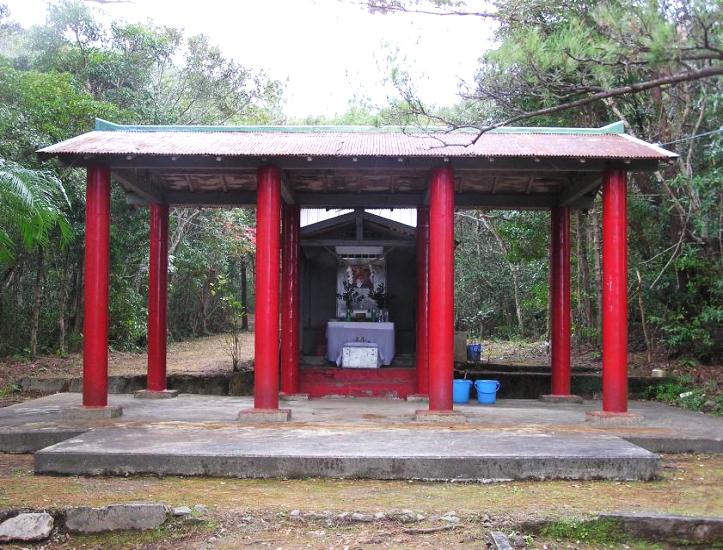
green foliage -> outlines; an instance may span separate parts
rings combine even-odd
[[[15,393],[18,393],[22,391],[22,387],[18,384],[9,384],[0,388],[0,398],[4,398],[9,396]]]
[[[59,229],[61,247],[67,245],[72,235],[71,229],[63,211],[63,206],[67,206],[69,202],[60,180],[50,172],[25,168],[17,163],[3,160],[0,156],[0,265],[13,260],[15,256],[15,240],[16,235],[27,250],[48,246],[52,229]]]
[[[716,386],[715,382],[710,382],[703,385],[698,384],[689,376],[681,376],[671,381],[649,386],[642,395],[646,398],[659,401],[690,410],[707,412],[723,416],[723,392]]]
[[[34,152],[39,148],[90,130],[96,117],[127,123],[268,123],[280,121],[281,84],[230,59],[204,36],[186,37],[180,29],[146,23],[115,22],[107,27],[87,2],[63,0],[50,5],[46,24],[26,30],[9,20],[7,10],[0,5],[0,282],[0,355],[25,352],[30,336],[29,319],[34,308],[33,283],[39,280],[42,286],[37,339],[45,351],[73,349],[81,340],[85,172],[49,162],[41,168]],[[171,250],[169,286],[169,330],[173,336],[187,336],[228,329],[237,313],[232,303],[241,286],[241,260],[252,266],[255,245],[253,211],[202,211],[172,210],[170,224]],[[148,210],[129,208],[123,192],[114,184],[111,200],[110,345],[116,349],[130,349],[145,345],[148,249]],[[45,260],[41,268],[35,249],[45,250]]]
[[[542,536],[558,539],[573,540],[582,542],[588,544],[608,544],[625,542],[627,538],[617,521],[610,519],[597,519],[585,521],[563,521],[547,524],[541,531]]]
[[[713,80],[700,80],[638,94],[621,95],[578,108],[528,119],[526,125],[598,126],[623,117],[629,132],[649,141],[660,141],[681,155],[675,166],[663,166],[657,174],[631,175],[629,199],[629,259],[631,346],[663,347],[673,356],[692,355],[710,363],[723,358],[723,253],[721,165],[723,144],[719,134],[699,138],[695,136],[722,127],[721,93]],[[493,3],[498,20],[497,45],[482,57],[475,90],[467,96],[462,118],[447,117],[451,124],[482,126],[525,112],[556,106],[602,91],[718,64],[722,39],[720,3],[696,2],[685,4],[610,0],[594,3],[517,0]],[[535,264],[544,262],[546,228],[543,216],[538,218],[522,216],[523,223],[506,220],[498,227],[507,251],[508,267],[492,258],[494,246],[477,243],[478,250],[458,249],[458,288],[464,288],[463,298],[458,300],[461,326],[473,327],[482,321],[498,330],[511,319],[509,299],[502,298],[505,281],[489,286],[496,272],[510,274],[509,264],[516,266],[525,317],[544,316],[542,305],[547,283],[538,276],[526,281],[526,275],[535,273]],[[590,314],[600,310],[596,266],[601,265],[592,235],[600,235],[598,202],[595,220],[584,219],[591,232],[586,238],[585,258],[578,258],[573,239],[573,301],[577,335],[584,337],[599,335],[598,317]],[[581,262],[586,261],[591,284],[586,287]],[[525,330],[539,335],[541,323],[528,324]],[[478,257],[477,262],[464,257],[470,253]]]
[[[534,212],[500,211],[494,214],[468,213],[458,213],[456,221],[456,238],[460,243],[456,250],[456,325],[481,336],[536,337],[544,336],[547,305],[547,252],[548,230],[540,230],[550,225],[546,214]],[[517,304],[524,324],[520,332]],[[517,300],[520,304],[515,303],[515,287],[517,287]]]

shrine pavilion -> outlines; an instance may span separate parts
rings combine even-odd
[[[602,189],[603,249],[603,401],[599,416],[627,415],[627,173],[656,170],[661,162],[668,162],[677,155],[625,134],[622,122],[599,128],[503,127],[484,133],[405,128],[274,126],[131,126],[97,120],[95,130],[40,150],[40,159],[58,158],[64,165],[87,168],[85,252],[82,407],[102,415],[120,414],[108,407],[108,313],[110,194],[111,180],[125,191],[129,202],[150,209],[150,240],[147,396],[166,397],[166,328],[169,207],[256,207],[256,224],[254,408],[240,413],[240,420],[287,420],[291,414],[280,408],[280,396],[292,397],[302,392],[301,353],[313,354],[325,320],[342,317],[336,298],[339,265],[333,257],[360,260],[369,265],[386,257],[388,275],[404,273],[408,282],[397,284],[403,299],[397,305],[396,347],[414,353],[413,393],[428,397],[428,410],[418,411],[420,418],[454,415],[452,393],[454,358],[454,222],[455,209],[547,209],[551,211],[551,395],[563,399],[570,395],[570,211],[590,208],[598,191]],[[324,233],[340,220],[300,228],[300,208],[352,210],[343,221],[349,230],[329,236]],[[382,222],[364,209],[417,209],[417,227]],[[319,298],[317,281],[328,276],[328,293]],[[329,273],[317,271],[325,264]]]

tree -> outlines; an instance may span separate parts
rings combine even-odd
[[[133,24],[117,21],[107,26],[87,3],[65,0],[50,5],[46,24],[25,30],[9,19],[7,10],[0,5],[0,158],[17,174],[62,183],[68,200],[57,195],[55,205],[75,237],[66,247],[62,231],[50,228],[29,235],[48,239],[29,250],[20,240],[20,229],[0,212],[0,227],[8,236],[3,243],[15,255],[0,266],[0,354],[19,353],[76,349],[80,343],[83,307],[83,248],[85,172],[51,161],[40,167],[35,150],[92,129],[94,116],[123,123],[208,123],[274,122],[280,119],[281,85],[258,71],[253,71],[228,58],[204,36],[188,37],[179,29],[147,23]],[[244,214],[231,222],[228,213],[212,210],[173,209],[170,228],[173,239],[170,258],[169,331],[178,337],[228,329],[232,312],[224,304],[217,282],[224,281],[229,295],[241,287],[238,259],[240,254],[252,265],[253,251],[230,246],[226,227],[230,222],[240,231],[254,225]],[[145,344],[148,249],[137,244],[148,239],[148,217],[145,210],[128,206],[123,192],[114,184],[111,195],[110,276],[111,286],[109,340],[114,349],[132,349]],[[1,293],[12,285],[13,292]]]
[[[412,12],[440,16],[476,17],[496,25],[496,46],[482,56],[475,81],[462,88],[458,107],[444,110],[426,106],[415,93],[414,84],[401,66],[390,68],[396,85],[420,125],[441,124],[452,130],[463,127],[476,128],[473,141],[494,127],[523,122],[534,125],[599,126],[616,119],[625,121],[628,133],[672,148],[681,154],[677,162],[651,175],[632,175],[629,224],[636,237],[630,241],[630,281],[641,280],[632,290],[630,315],[633,340],[662,343],[671,354],[692,354],[706,361],[723,355],[723,334],[720,328],[723,317],[723,240],[721,212],[723,201],[720,183],[722,100],[723,51],[720,2],[647,1],[557,2],[549,0],[518,0],[488,3],[485,10],[474,9],[464,2],[436,1],[372,0],[362,3],[366,8],[387,13]],[[576,330],[592,335],[599,334],[600,291],[599,204],[587,216],[578,217],[575,277],[592,279],[574,283],[592,291],[581,293],[574,306],[585,309],[585,297],[595,297],[596,326],[590,326],[590,312],[576,314]],[[547,233],[546,222],[541,219],[538,232]],[[506,241],[512,247],[517,240],[511,235]]]
[[[282,88],[280,83],[270,79],[262,72],[255,72],[228,58],[203,35],[185,37],[180,29],[146,23],[115,22],[108,28],[99,22],[96,11],[79,0],[64,0],[50,5],[47,24],[33,29],[29,38],[31,48],[30,65],[42,71],[58,71],[71,73],[95,99],[109,102],[133,113],[130,122],[153,124],[216,124],[264,119],[272,122],[280,118],[279,104]]]

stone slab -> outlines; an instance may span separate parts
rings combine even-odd
[[[165,522],[169,510],[165,505],[156,503],[131,503],[111,505],[97,508],[87,507],[68,508],[65,513],[65,525],[70,533],[95,533],[119,530],[140,530],[155,529]]]
[[[140,399],[163,399],[176,398],[179,394],[178,390],[170,390],[168,389],[159,391],[149,390],[139,390],[134,393],[134,397]]]
[[[540,396],[540,401],[548,403],[575,403],[580,404],[584,403],[583,398],[577,395],[559,395],[547,394]]]
[[[489,534],[492,545],[495,550],[514,550],[506,534],[500,531],[493,531],[489,533]]]
[[[406,401],[409,402],[419,403],[422,402],[428,402],[429,398],[428,395],[424,394],[410,394],[406,396]]]
[[[302,478],[311,477],[344,478],[454,480],[561,479],[655,479],[661,464],[658,456],[614,436],[591,434],[559,435],[429,429],[346,429],[316,427],[287,427],[280,431],[278,427],[239,426],[211,430],[188,427],[152,427],[98,428],[80,436],[39,451],[35,456],[35,473],[81,475],[126,474],[187,475],[250,478]]]
[[[291,409],[261,409],[251,408],[241,410],[238,415],[237,422],[244,424],[273,423],[288,422],[291,418]]]
[[[282,392],[279,395],[279,399],[286,402],[299,401],[307,401],[311,398],[308,393],[295,393],[291,394]]]
[[[599,519],[609,519],[620,523],[623,530],[630,535],[647,540],[662,541],[684,545],[710,545],[723,543],[723,517],[702,517],[661,514],[631,513],[612,513],[610,514],[601,514]]]
[[[432,411],[425,409],[415,411],[414,420],[418,422],[438,423],[445,424],[452,424],[467,423],[467,417],[459,411]]]
[[[595,411],[587,411],[585,420],[591,424],[603,426],[618,426],[637,425],[642,423],[643,419],[642,415],[629,412],[621,413],[610,412],[594,410]]]
[[[80,406],[63,409],[61,413],[64,420],[77,420],[102,419],[110,419],[122,416],[123,408],[118,406],[90,407]]]
[[[54,518],[46,512],[40,513],[22,513],[8,519],[0,523],[0,543],[16,541],[21,542],[27,542],[40,541],[49,537],[52,531],[54,524]]]

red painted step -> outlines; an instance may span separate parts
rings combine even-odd
[[[416,373],[414,368],[347,369],[328,367],[301,367],[301,393],[308,393],[310,397],[320,397],[334,395],[339,395],[359,397],[391,397],[404,398],[409,394],[415,393],[416,387]]]

